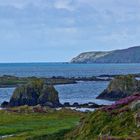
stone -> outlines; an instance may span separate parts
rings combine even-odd
[[[3,108],[7,108],[9,104],[9,102],[5,101],[1,104],[2,109]]]
[[[136,111],[140,109],[140,100],[139,100],[132,102],[130,106],[130,107],[132,111]]]
[[[21,86],[15,89],[15,90],[10,100],[9,105],[10,107],[19,106],[27,105],[30,106],[35,106],[39,104],[42,106],[46,106],[47,105],[52,107],[56,107],[60,105],[59,100],[58,93],[53,86],[49,85],[46,85],[43,81],[39,79],[36,79],[32,81],[27,84]]]
[[[79,104],[76,102],[71,106],[75,107],[79,107]]]
[[[99,99],[103,99],[114,100],[118,100],[122,98],[124,98],[131,95],[135,92],[139,92],[140,90],[140,82],[137,80],[136,80],[134,76],[130,75],[125,75],[127,76],[118,76],[116,77],[112,80],[107,88],[108,89],[106,89],[96,98]]]
[[[64,107],[70,107],[70,103],[69,102],[65,102],[64,105]]]

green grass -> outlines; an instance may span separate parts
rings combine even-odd
[[[36,138],[36,136],[39,140],[39,137],[50,135],[51,136],[50,134],[56,134],[60,132],[60,133],[71,129],[77,125],[79,121],[80,117],[80,114],[78,113],[66,110],[64,111],[55,111],[52,113],[43,113],[45,114],[33,113],[28,114],[22,113],[23,114],[4,112],[6,111],[0,111],[0,136],[9,135],[14,135],[14,137],[7,138],[7,140],[22,140]]]
[[[109,113],[101,111],[94,111],[96,112],[89,114],[84,120],[83,118],[82,124],[73,131],[68,134],[67,135],[67,139],[70,140],[84,140],[95,140],[99,138],[99,136],[111,136],[115,138],[120,138],[125,139],[130,138],[135,140],[135,138],[140,138],[140,128],[136,127],[134,117],[135,113],[134,113],[131,111],[126,112],[118,114],[119,115],[113,115]]]

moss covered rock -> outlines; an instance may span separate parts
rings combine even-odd
[[[58,95],[58,93],[53,86],[49,85],[45,85],[43,81],[39,79],[36,79],[32,81],[25,85],[19,86],[21,87],[16,88],[10,100],[9,105],[10,106],[21,106],[25,105],[34,106],[38,104],[43,105],[41,106],[46,106],[46,105],[48,106],[55,107],[60,105]]]
[[[117,100],[123,98],[124,98],[131,95],[135,92],[136,92],[140,91],[140,82],[137,80],[132,75],[128,75],[126,76],[118,76],[112,80],[107,88],[108,89],[106,89],[96,98],[101,99]]]

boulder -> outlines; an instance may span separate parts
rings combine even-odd
[[[79,107],[80,106],[77,102],[73,103],[72,107],[73,106],[74,107]]]
[[[69,102],[65,102],[63,106],[66,107],[70,107],[71,106]]]
[[[9,102],[5,101],[1,104],[2,109],[3,108],[7,108],[9,104]]]
[[[58,93],[53,86],[49,85],[45,85],[45,84],[42,80],[38,79],[36,79],[32,81],[25,85],[19,86],[21,87],[16,88],[10,100],[9,105],[10,107],[19,106],[27,105],[30,106],[35,106],[39,104],[42,106],[47,106],[56,107],[60,105],[58,95]]]
[[[89,108],[99,108],[105,106],[103,105],[99,105],[95,103],[91,105],[89,105]]]
[[[127,75],[125,76],[118,76],[116,77],[112,80],[107,88],[108,89],[106,89],[96,98],[99,99],[103,99],[114,100],[118,100],[122,98],[124,98],[131,95],[135,92],[139,92],[140,90],[140,82],[137,80],[131,75]]]

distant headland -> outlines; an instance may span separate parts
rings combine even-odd
[[[132,47],[125,49],[120,50],[106,51],[101,51],[85,52],[80,54],[76,57],[71,60],[71,63],[140,63],[140,46],[134,46],[136,47]]]

